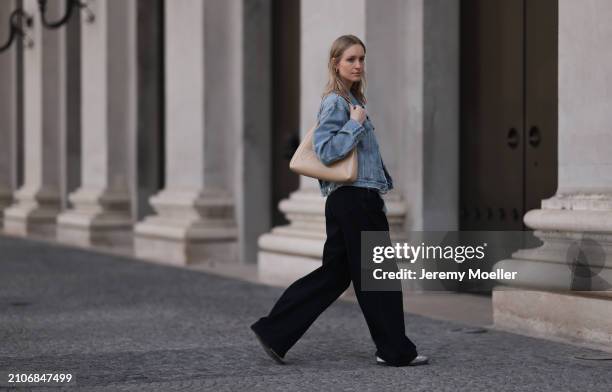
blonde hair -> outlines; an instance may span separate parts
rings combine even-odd
[[[350,100],[346,93],[345,86],[336,70],[336,62],[340,60],[345,50],[354,45],[357,44],[362,46],[365,54],[366,50],[364,43],[357,37],[353,35],[344,35],[339,37],[332,43],[329,54],[328,63],[328,81],[323,93],[322,98],[331,93],[335,93],[345,98],[349,103]],[[362,103],[366,103],[365,94],[366,81],[364,72],[360,81],[353,83],[349,91]]]

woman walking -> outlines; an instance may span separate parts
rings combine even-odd
[[[290,285],[275,304],[269,315],[258,320],[251,327],[267,353],[277,362],[283,364],[285,354],[294,345],[321,313],[343,293],[352,281],[359,304],[376,347],[375,357],[378,364],[401,366],[421,365],[429,362],[426,357],[418,355],[415,345],[406,337],[401,290],[387,291],[362,291],[360,244],[362,231],[389,231],[384,202],[380,196],[393,188],[393,182],[383,163],[372,125],[365,108],[365,46],[360,39],[352,35],[344,35],[334,41],[330,51],[328,64],[329,78],[318,114],[318,124],[314,134],[314,150],[323,164],[329,165],[345,157],[353,148],[357,147],[358,163],[357,180],[347,185],[319,180],[322,195],[327,197],[325,208],[327,238],[324,247],[322,266]]]

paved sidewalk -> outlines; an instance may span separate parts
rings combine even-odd
[[[275,365],[262,351],[248,329],[249,324],[268,311],[283,290],[185,269],[168,267],[81,250],[0,236],[0,371],[38,372],[63,371],[76,374],[76,386],[64,390],[144,391],[230,391],[247,389],[251,391],[556,391],[612,391],[612,361],[588,361],[576,359],[576,355],[584,354],[596,356],[599,352],[562,344],[491,330],[482,333],[461,329],[462,325],[406,314],[407,331],[422,353],[432,357],[432,365],[412,368],[389,368],[374,365],[374,349],[358,305],[350,302],[336,302],[317,321],[302,339],[287,355],[288,366]],[[59,388],[33,388],[57,391]]]

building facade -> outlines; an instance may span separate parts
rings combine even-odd
[[[610,218],[612,189],[610,113],[612,57],[606,49],[612,35],[612,4],[605,0],[541,1],[539,8],[525,1],[439,0],[288,0],[88,0],[86,8],[76,9],[66,25],[52,29],[45,26],[36,0],[4,0],[0,5],[0,23],[7,23],[10,12],[19,7],[32,17],[31,26],[22,26],[27,37],[0,54],[0,213],[5,233],[29,236],[43,235],[64,243],[129,249],[135,256],[175,264],[195,263],[206,260],[229,263],[256,263],[262,280],[288,282],[319,265],[325,240],[324,203],[315,180],[293,175],[287,169],[292,143],[313,124],[325,81],[328,47],[337,36],[348,33],[361,37],[367,45],[368,110],[376,126],[382,154],[397,188],[385,196],[392,234],[396,239],[413,230],[500,230],[533,229],[545,245],[516,252],[508,262],[525,270],[532,290],[498,289],[492,293],[497,326],[549,336],[583,340],[612,347],[612,318],[606,314],[611,298],[604,290],[583,295],[546,292],[548,276],[565,267],[567,250],[578,239],[594,239],[605,245],[612,231]],[[65,11],[65,3],[50,0],[45,18],[57,21]],[[612,264],[607,256],[600,272],[609,275]]]

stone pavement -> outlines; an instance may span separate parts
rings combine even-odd
[[[36,387],[31,390],[140,391],[423,391],[612,391],[612,361],[579,360],[576,355],[600,356],[598,351],[491,330],[476,333],[457,324],[406,314],[407,331],[422,353],[431,356],[431,365],[411,368],[394,368],[375,365],[373,344],[357,304],[340,300],[331,306],[287,355],[288,365],[278,366],[264,354],[248,328],[250,324],[268,311],[282,290],[196,271],[141,262],[126,257],[110,256],[62,246],[0,236],[0,372],[72,372],[76,378],[76,385],[64,388]]]

